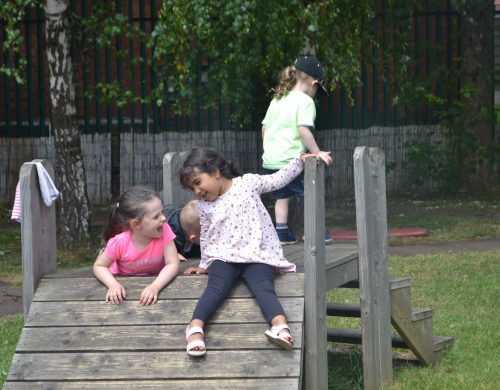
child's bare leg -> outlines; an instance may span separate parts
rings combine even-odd
[[[271,320],[271,324],[274,326],[282,325],[287,323],[287,320],[285,316],[281,315],[277,315]]]
[[[284,223],[286,224],[288,220],[288,210],[290,198],[287,198],[283,199],[277,199],[275,205],[275,217],[276,223]]]
[[[272,326],[276,326],[277,327],[281,325],[287,325],[287,320],[285,316],[281,315],[278,315],[274,317],[271,322]],[[289,333],[287,334],[291,335],[291,331],[289,329],[285,328],[278,333],[280,336],[282,332]],[[293,341],[293,340],[294,339],[290,340]]]

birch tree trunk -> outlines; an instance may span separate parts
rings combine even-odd
[[[89,237],[89,212],[86,183],[80,134],[77,124],[75,90],[73,75],[73,66],[70,54],[69,20],[67,14],[68,3],[63,0],[47,0],[45,11],[46,15],[46,27],[47,57],[50,79],[51,115],[52,132],[54,136],[56,159],[55,166],[58,188],[60,192],[60,198],[58,212],[58,244],[64,248],[69,248],[77,241]]]

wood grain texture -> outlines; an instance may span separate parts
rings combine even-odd
[[[56,227],[55,204],[47,207],[42,199],[38,177],[36,163],[41,163],[53,180],[54,172],[51,163],[47,160],[35,159],[22,165],[20,172],[20,185],[22,206],[21,227],[23,276],[23,313],[26,318],[39,281],[42,276],[56,271]]]
[[[389,283],[387,260],[387,222],[386,203],[385,158],[384,153],[379,148],[357,147],[353,156],[354,164],[357,234],[359,249],[359,275],[361,314],[363,346],[363,362],[364,384],[365,389],[376,389],[389,385],[392,381],[392,352],[390,314]]]
[[[300,377],[300,350],[276,350],[242,351],[237,350],[215,351],[211,350],[202,358],[194,358],[181,351],[166,352],[162,351],[145,352],[141,351],[100,353],[15,353],[8,377],[8,381],[15,380],[33,381],[82,380],[142,380],[173,379],[210,378],[257,378]]]
[[[53,382],[49,381],[43,382],[6,382],[3,388],[5,390],[103,390],[135,390],[139,389],[146,390],[172,389],[179,390],[184,390],[196,388],[204,390],[232,390],[236,389],[255,390],[290,390],[300,388],[299,383],[299,378],[293,376],[292,378],[238,379],[197,379],[196,382],[191,379],[147,380],[141,380],[131,381],[127,380],[101,381],[95,381]]]
[[[47,301],[102,301],[105,297],[106,287],[93,277],[86,278],[42,279],[39,285],[33,300],[38,302]],[[198,299],[206,287],[207,275],[181,275],[176,278],[160,292],[158,300],[172,299]],[[275,289],[278,296],[304,296],[303,274],[287,274],[275,279]],[[152,277],[118,277],[119,282],[126,288],[128,300],[138,300],[142,290],[153,281]],[[250,297],[251,295],[247,287],[242,282],[238,282],[233,291],[232,297]]]

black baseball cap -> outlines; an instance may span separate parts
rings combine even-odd
[[[318,91],[321,95],[328,96],[328,92],[323,85],[324,73],[324,69],[320,62],[313,56],[307,55],[299,57],[295,60],[294,65],[296,69],[300,70],[309,75],[318,81]]]

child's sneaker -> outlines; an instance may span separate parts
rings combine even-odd
[[[326,246],[327,245],[333,243],[333,239],[332,239],[330,234],[329,231],[326,231],[325,234],[324,242]],[[305,241],[305,236],[302,236],[302,240]]]
[[[287,228],[283,229],[276,229],[278,236],[279,239],[282,246],[287,245],[294,244],[298,242],[298,241],[295,235]]]

